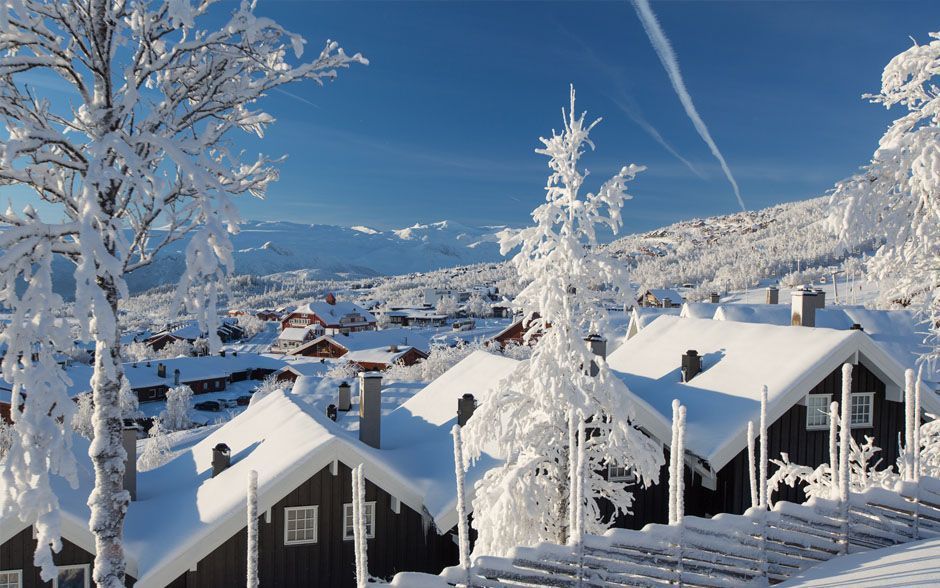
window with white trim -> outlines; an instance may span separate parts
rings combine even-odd
[[[374,538],[375,528],[375,502],[364,502],[364,513],[366,537],[368,539]],[[344,504],[344,517],[343,540],[354,540],[353,506],[351,502]]]
[[[627,466],[621,466],[614,463],[608,463],[608,481],[613,482],[628,483],[632,483],[636,482],[636,477],[631,467]]]
[[[850,422],[852,427],[871,427],[873,424],[873,402],[874,392],[867,392],[865,393],[858,393],[852,394],[851,401]]]
[[[284,541],[285,545],[307,544],[317,542],[318,523],[318,506],[301,506],[297,507],[284,507]]]
[[[831,399],[831,394],[811,394],[806,397],[806,426],[807,430],[829,429],[829,414]]]
[[[0,588],[22,588],[22,570],[4,570],[0,572]]]
[[[78,565],[58,566],[56,576],[53,580],[53,588],[89,588],[90,584],[90,567],[87,563]]]

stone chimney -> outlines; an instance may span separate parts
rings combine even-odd
[[[709,302],[715,304],[720,303],[720,294],[715,292],[712,292],[709,297]]]
[[[701,372],[702,366],[701,358],[698,354],[696,350],[689,350],[682,356],[681,367],[681,376],[683,382],[687,382],[694,378],[697,374]]]
[[[779,291],[777,287],[773,286],[766,287],[766,304],[773,305],[779,304]]]
[[[163,378],[167,377],[166,376],[166,368],[165,364],[161,363],[157,363],[157,373],[158,377]]]
[[[824,290],[816,288],[815,290],[816,294],[816,309],[825,309],[825,299],[826,295]]]
[[[351,407],[351,388],[350,384],[344,381],[338,387],[338,394],[337,409],[341,411],[349,411]]]
[[[231,450],[225,443],[219,443],[213,448],[212,461],[212,477],[215,477],[230,466],[231,462]]]
[[[122,433],[122,444],[126,453],[125,468],[123,483],[124,489],[129,492],[131,501],[136,500],[136,490],[137,472],[136,468],[137,454],[137,441],[138,427],[134,424],[129,424],[125,421],[124,427]]]
[[[864,331],[864,329],[862,325],[858,323],[853,323],[850,328],[852,330]]]
[[[180,371],[178,368],[174,369],[174,386],[178,386],[180,383]]]
[[[381,372],[360,372],[359,377],[359,410],[360,414],[359,433],[360,441],[375,448],[381,448],[381,399],[382,377]]]
[[[462,397],[458,399],[457,422],[459,426],[463,427],[472,416],[476,407],[476,402],[474,396],[471,394],[467,393],[462,395]]]
[[[606,359],[606,339],[596,334],[592,334],[585,338],[585,340],[588,344],[592,353],[596,356]],[[599,369],[596,363],[592,360],[589,373],[592,377],[597,376],[599,372]]]
[[[791,325],[796,326],[815,327],[815,312],[817,308],[817,293],[813,290],[805,286],[796,290],[791,293]]]
[[[662,308],[671,308],[672,304],[671,305],[671,300],[668,298],[664,298],[661,303]]]

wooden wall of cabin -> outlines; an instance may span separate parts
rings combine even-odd
[[[33,537],[31,525],[24,529],[0,546],[0,570],[22,570],[22,588],[49,588],[53,583],[41,581],[40,569],[33,565],[33,557],[36,546],[36,541]],[[94,555],[62,537],[62,551],[53,555],[54,564],[62,566],[89,564],[89,574],[93,567]],[[134,587],[135,579],[131,577],[126,577],[126,586],[130,588]]]
[[[317,473],[281,500],[271,511],[271,522],[266,524],[264,513],[259,518],[259,580],[262,587],[297,588],[312,586],[338,588],[355,587],[353,540],[343,540],[343,504],[351,502],[351,469],[340,462],[337,475],[331,474],[328,467]],[[399,515],[393,512],[391,495],[366,480],[366,501],[376,501],[375,537],[368,540],[367,554],[370,574],[376,577],[387,578],[400,571],[423,571],[437,573],[444,567],[457,564],[458,558],[457,548],[450,534],[439,535],[428,518],[401,503]],[[195,572],[186,572],[170,584],[172,588],[206,588],[242,586],[246,583],[247,530],[243,529],[227,540],[199,563]],[[307,506],[319,505],[317,543],[294,545],[284,545],[284,507]]]

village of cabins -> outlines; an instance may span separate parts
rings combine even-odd
[[[497,383],[514,369],[520,359],[503,351],[538,340],[524,317],[510,315],[511,303],[489,285],[476,288],[488,303],[485,317],[471,318],[466,303],[472,293],[428,289],[423,306],[383,309],[330,295],[289,308],[231,311],[218,332],[226,345],[220,353],[128,362],[123,368],[143,416],[127,422],[125,486],[132,494],[124,532],[129,587],[225,587],[245,585],[247,531],[243,480],[250,469],[258,472],[258,554],[261,586],[355,586],[351,468],[364,463],[366,532],[369,573],[382,579],[403,571],[437,572],[458,562],[456,493],[451,428],[467,422]],[[860,444],[867,435],[880,441],[881,459],[894,464],[904,423],[903,393],[905,372],[924,351],[914,315],[906,310],[883,311],[851,306],[826,306],[824,290],[801,286],[783,300],[777,287],[770,286],[762,305],[723,301],[716,293],[705,302],[685,301],[681,289],[649,290],[630,308],[611,309],[611,331],[595,338],[593,348],[627,386],[636,414],[633,421],[669,455],[671,402],[678,398],[688,410],[688,423],[683,455],[686,514],[701,516],[743,512],[749,507],[748,424],[759,412],[759,381],[767,384],[768,455],[813,467],[829,459],[829,402],[839,397],[842,364],[852,364],[851,434]],[[55,487],[62,509],[62,550],[54,556],[58,568],[88,584],[94,549],[87,498],[94,481],[86,439],[79,436],[72,447],[79,464],[79,484],[75,489],[58,479]],[[192,428],[173,437],[172,459],[151,469],[136,468],[150,419],[164,407],[167,391],[183,384],[193,390]],[[14,518],[0,520],[0,577],[7,573],[22,588],[45,586],[32,560],[36,542],[30,524]],[[614,526],[636,529],[667,520],[666,465],[657,485],[639,487],[630,470],[608,464],[608,480],[634,486],[633,515],[619,517]],[[468,348],[460,360],[427,384],[390,378],[395,367],[420,366],[436,348]],[[205,335],[191,322],[131,337],[157,351],[180,340],[196,343]],[[923,371],[923,410],[940,415],[940,373]],[[86,393],[92,366],[65,357],[74,398]],[[466,472],[468,489],[502,458],[487,453]],[[264,330],[246,339],[238,318],[250,314],[266,322]],[[450,316],[435,311],[441,297],[454,297],[456,311]],[[0,412],[9,419],[10,385],[2,385]],[[783,487],[778,499],[803,500],[801,488]],[[264,380],[275,382],[263,396],[258,392]]]

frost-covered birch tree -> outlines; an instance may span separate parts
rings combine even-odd
[[[892,59],[883,70],[881,91],[864,97],[887,108],[901,107],[903,114],[891,124],[881,139],[871,161],[860,174],[838,185],[832,195],[836,208],[832,218],[847,245],[857,244],[854,236],[874,234],[884,239],[884,244],[868,264],[871,277],[881,282],[883,303],[913,304],[915,308],[930,309],[935,320],[940,317],[940,197],[940,33],[930,33],[931,41],[924,45],[915,44]]]
[[[467,453],[472,458],[493,450],[506,457],[504,464],[489,471],[476,487],[473,525],[479,531],[474,554],[503,555],[516,545],[530,545],[540,541],[567,542],[569,532],[569,412],[598,431],[586,438],[585,532],[598,533],[608,526],[597,506],[596,498],[606,498],[621,512],[630,508],[632,496],[623,483],[610,483],[601,473],[610,461],[632,469],[644,485],[656,480],[664,457],[658,445],[631,425],[631,410],[623,383],[612,374],[604,360],[593,355],[584,335],[601,331],[605,315],[594,288],[603,288],[606,296],[630,291],[623,266],[605,257],[597,248],[597,228],[604,226],[616,233],[622,225],[621,210],[628,199],[627,184],[643,167],[631,164],[603,183],[597,193],[581,193],[586,174],[577,166],[585,148],[593,148],[588,135],[598,121],[588,124],[574,112],[575,93],[572,87],[569,112],[563,111],[563,129],[542,140],[543,147],[535,151],[548,157],[550,170],[544,203],[533,211],[534,225],[515,233],[503,233],[501,247],[504,254],[519,246],[512,263],[520,278],[528,283],[515,301],[534,323],[528,334],[542,333],[529,361],[525,361],[488,396],[464,429]],[[590,376],[591,361],[597,365],[597,376]]]
[[[0,341],[9,347],[2,361],[2,376],[13,383],[15,397],[25,396],[21,409],[12,411],[16,436],[2,473],[6,491],[0,506],[35,524],[38,545],[35,561],[49,580],[54,569],[50,552],[60,548],[56,498],[50,488],[50,474],[75,479],[68,427],[75,407],[66,394],[67,381],[52,354],[71,345],[66,327],[54,315],[63,302],[52,290],[51,267],[54,255],[75,263],[75,306],[83,338],[95,341],[93,389],[94,439],[89,449],[95,470],[95,487],[89,499],[90,526],[96,538],[95,583],[113,588],[124,584],[123,521],[129,498],[122,486],[125,454],[121,445],[120,385],[122,378],[117,317],[120,301],[128,296],[124,275],[150,263],[158,251],[187,233],[192,235],[186,250],[188,270],[181,278],[179,301],[198,317],[203,331],[213,334],[219,283],[233,265],[228,233],[236,230],[237,216],[232,197],[248,194],[260,197],[277,175],[275,158],[248,156],[231,143],[235,130],[261,136],[274,117],[258,108],[258,100],[277,87],[304,79],[322,83],[335,77],[337,69],[365,61],[360,55],[348,56],[331,40],[311,60],[303,60],[304,39],[255,14],[255,1],[224,6],[213,0],[71,0],[8,0],[0,6],[0,114],[6,130],[0,148],[0,185],[28,192],[57,210],[58,220],[43,219],[32,206],[0,213],[0,290],[13,319]],[[61,92],[45,98],[30,84],[40,76],[56,80]],[[222,16],[222,27],[209,29],[200,24]]]

